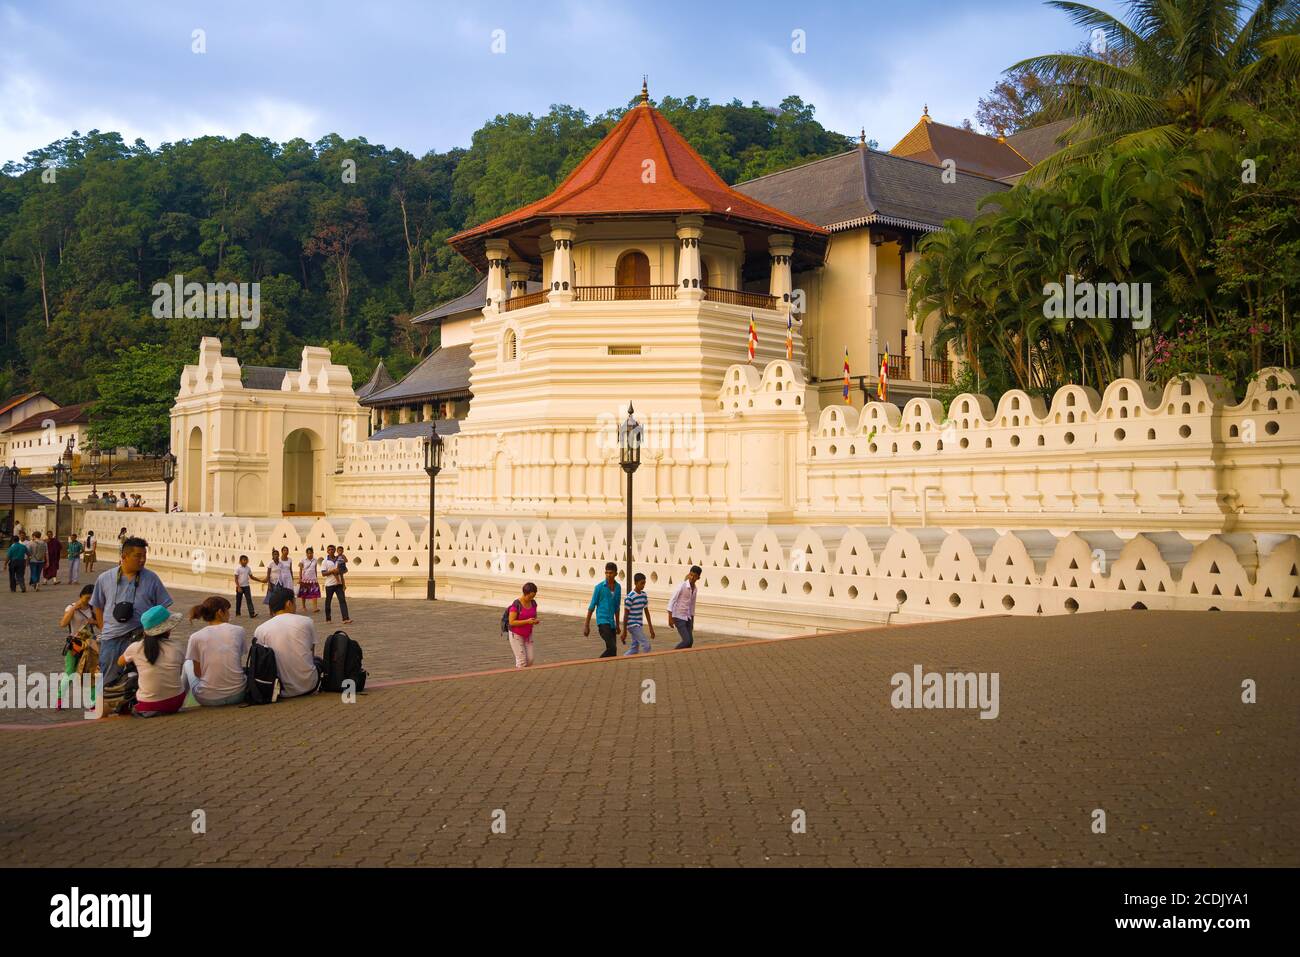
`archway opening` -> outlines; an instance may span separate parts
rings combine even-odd
[[[323,476],[319,475],[319,465],[323,455],[323,444],[319,436],[309,429],[298,429],[289,433],[284,443],[282,510],[286,513],[310,513],[322,511],[318,508],[323,490]]]
[[[616,271],[617,299],[630,299],[645,298],[635,287],[648,287],[650,283],[650,267],[648,257],[642,252],[634,250],[623,254],[618,261]]]
[[[186,447],[184,464],[185,472],[183,479],[186,491],[185,508],[188,512],[197,513],[202,511],[202,494],[204,470],[203,465],[203,436],[201,428],[196,426],[190,431]]]

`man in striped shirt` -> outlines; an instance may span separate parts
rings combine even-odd
[[[674,650],[687,649],[693,647],[693,624],[697,592],[695,584],[703,574],[700,566],[692,566],[684,580],[679,585],[668,604],[669,625],[677,630],[681,640]]]
[[[625,614],[621,639],[625,643],[630,632],[632,639],[632,644],[625,656],[651,652],[651,641],[655,636],[652,622],[647,612],[648,598],[644,591],[646,576],[641,573],[636,573],[633,580],[634,586],[625,599]],[[649,628],[649,638],[645,634],[645,628]]]

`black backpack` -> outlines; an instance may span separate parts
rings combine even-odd
[[[509,617],[512,610],[518,611],[522,610],[519,606],[518,598],[506,608],[502,615],[501,622],[501,629],[502,637],[509,638],[511,633],[509,626]]]
[[[274,651],[254,638],[250,647],[247,665],[245,669],[246,681],[246,699],[248,704],[259,705],[274,703],[279,697],[281,692],[281,685]]]
[[[333,692],[342,692],[346,681],[351,680],[354,684],[354,691],[358,693],[363,692],[368,674],[362,667],[363,655],[360,644],[343,631],[336,631],[327,638],[324,649],[324,663],[323,690]]]

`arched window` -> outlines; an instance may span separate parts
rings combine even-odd
[[[710,266],[707,258],[701,256],[700,263],[700,286],[707,287],[711,285]]]
[[[517,333],[513,330],[507,330],[503,345],[503,360],[507,362],[513,362],[518,360],[518,348]]]
[[[650,268],[648,258],[644,253],[634,250],[626,253],[618,260],[616,271],[616,285],[619,289],[616,299],[626,299],[643,298],[646,296],[629,287],[648,287],[650,283]]]

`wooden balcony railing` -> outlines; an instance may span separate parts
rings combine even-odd
[[[952,383],[952,364],[950,360],[942,359],[935,359],[927,357],[923,359],[924,373],[923,381],[930,383],[948,385]]]
[[[776,309],[776,298],[770,295],[704,285],[705,299],[720,302],[752,308]]]
[[[503,311],[507,312],[528,307],[542,303],[546,301],[547,294],[547,290],[542,290],[537,292],[512,297],[506,300],[503,305]]]
[[[888,367],[887,365],[888,377],[892,380],[906,380],[910,379],[910,357],[902,355],[890,355],[888,359]]]
[[[575,301],[588,302],[601,302],[631,300],[670,300],[676,297],[676,285],[655,284],[657,285],[622,285],[574,286]]]

